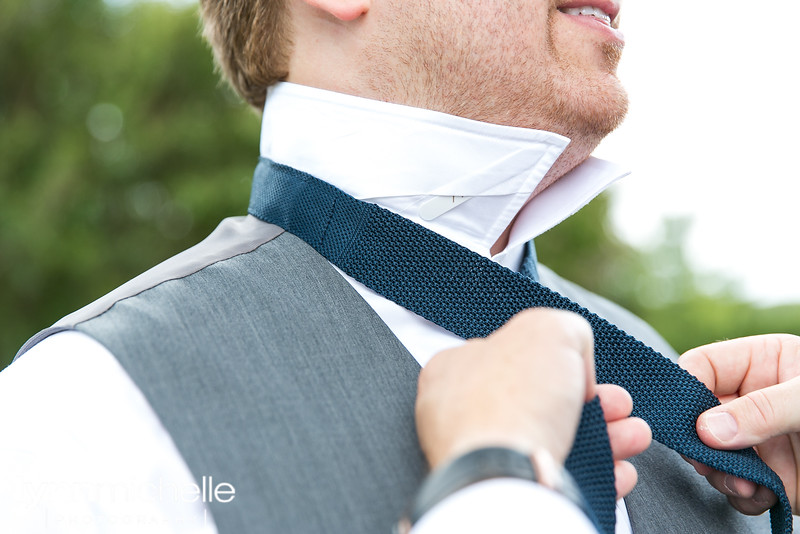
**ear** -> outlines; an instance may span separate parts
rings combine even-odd
[[[338,19],[347,22],[352,21],[367,13],[371,5],[371,0],[304,0],[308,5],[326,12]]]

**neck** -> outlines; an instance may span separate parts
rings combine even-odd
[[[566,136],[539,130],[485,123],[419,108],[414,108],[286,83],[271,87],[262,120],[261,156],[318,177],[353,196],[394,212],[486,257],[511,258],[525,243],[572,214],[623,173],[619,168],[592,158],[580,165],[592,147],[571,142]],[[501,255],[489,253],[495,241],[503,245]],[[549,188],[537,187],[544,178]]]
[[[563,176],[586,160],[599,142],[578,139],[572,139],[570,144],[559,157],[532,193],[525,205],[553,184]],[[497,254],[502,251],[507,247],[510,235],[517,218],[515,217],[491,247],[490,252],[493,255]]]

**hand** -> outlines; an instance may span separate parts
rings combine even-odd
[[[461,347],[438,353],[421,372],[416,411],[418,432],[421,445],[432,468],[473,449],[489,446],[503,446],[529,453],[544,448],[562,465],[571,448],[584,402],[598,394],[605,413],[614,457],[618,494],[625,495],[631,491],[636,481],[636,470],[624,459],[644,451],[650,445],[651,431],[644,421],[630,417],[632,401],[628,393],[618,386],[607,385],[597,386],[595,382],[592,333],[587,321],[572,313],[546,309],[531,309],[518,314],[489,338],[471,340]]]
[[[779,476],[784,483],[794,514],[800,513],[800,503],[798,499],[800,479],[800,337],[774,334],[732,340],[692,349],[681,357],[679,365],[702,381],[722,402],[721,406],[708,410],[699,417],[697,423],[697,434],[706,445],[719,449],[739,449],[754,446],[758,454]],[[776,496],[766,488],[715,470],[690,460],[697,471],[708,479],[713,486],[728,497],[729,502],[744,514],[758,515],[776,503]]]

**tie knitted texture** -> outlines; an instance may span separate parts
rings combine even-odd
[[[488,336],[518,312],[535,306],[570,310],[586,318],[594,333],[597,382],[617,384],[629,391],[634,401],[633,415],[644,419],[651,427],[654,438],[675,451],[711,467],[769,488],[778,496],[778,503],[770,510],[773,533],[792,533],[791,507],[780,479],[752,450],[718,451],[703,445],[695,431],[695,421],[702,412],[719,404],[715,396],[700,382],[660,354],[597,315],[523,275],[507,269],[427,229],[375,205],[362,202],[307,174],[262,158],[256,170],[249,211],[254,217],[278,225],[301,238],[348,275],[385,297],[465,339]],[[603,531],[613,532],[613,474],[610,494],[603,474],[582,486],[582,475],[567,463],[597,517],[593,518]],[[597,451],[581,451],[580,470],[595,471],[591,454],[610,456],[607,437],[597,437],[606,432],[590,402],[584,412],[574,450],[597,443]],[[594,414],[594,421],[587,421],[587,411]]]

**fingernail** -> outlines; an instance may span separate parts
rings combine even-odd
[[[732,440],[738,433],[738,424],[732,415],[726,412],[707,413],[703,418],[704,426],[714,437],[720,441],[725,442]]]
[[[735,483],[735,478],[730,475],[725,475],[723,482],[723,486],[729,491],[731,495],[736,496],[740,495],[736,488]]]

